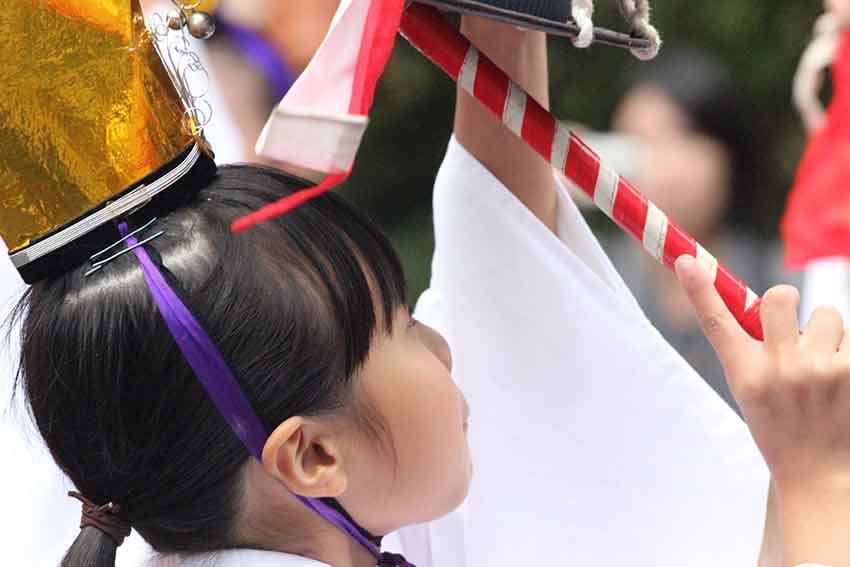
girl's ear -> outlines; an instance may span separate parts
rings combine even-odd
[[[336,439],[314,423],[296,415],[281,423],[270,435],[263,449],[262,459],[265,470],[280,481],[292,492],[297,495],[312,498],[337,497],[346,491],[348,479],[344,470],[340,446]]]

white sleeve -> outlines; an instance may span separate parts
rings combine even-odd
[[[762,529],[769,475],[743,423],[650,325],[565,192],[560,189],[558,237],[551,233],[493,176],[453,139],[435,185],[434,206],[436,245],[431,286],[418,306],[417,315],[447,335],[454,356],[453,374],[471,404],[470,442],[476,469],[469,498],[458,512],[431,524],[401,530],[400,539],[410,560],[420,566],[459,567],[567,564],[648,566],[673,565],[703,566],[756,564]]]

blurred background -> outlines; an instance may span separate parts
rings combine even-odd
[[[822,9],[821,2],[766,2],[654,0],[654,22],[664,36],[662,55],[655,63],[641,63],[624,51],[600,45],[578,51],[564,38],[550,38],[551,106],[556,116],[603,132],[615,126],[615,115],[631,85],[672,56],[685,52],[709,59],[720,69],[707,71],[730,85],[719,98],[733,98],[726,126],[735,133],[721,135],[721,143],[744,145],[740,186],[733,187],[742,194],[732,200],[736,208],[723,213],[727,222],[761,240],[774,239],[786,194],[805,143],[805,133],[791,103],[791,82],[799,56],[810,38],[813,22]],[[390,232],[404,257],[414,295],[427,285],[430,250],[430,188],[451,128],[454,84],[401,40],[380,88],[371,125],[353,177],[344,192],[349,199],[364,207]],[[596,23],[622,29],[622,24],[613,2],[598,1]],[[597,212],[589,212],[591,224],[601,237],[616,234],[617,229]],[[646,97],[644,111],[662,127],[654,101]],[[712,82],[713,78],[693,77],[693,82]],[[635,179],[644,192],[652,191]],[[692,77],[680,77],[686,83]]]
[[[665,39],[660,57],[644,64],[622,50],[600,45],[578,51],[564,38],[550,37],[551,96],[553,113],[584,131],[593,147],[759,292],[780,282],[798,283],[796,276],[784,272],[777,236],[778,221],[805,142],[804,128],[790,101],[794,69],[810,37],[816,17],[824,10],[821,2],[655,1],[654,22]],[[379,88],[371,123],[353,175],[340,192],[371,215],[389,234],[403,257],[413,300],[427,287],[433,243],[431,219],[431,187],[451,130],[455,85],[401,39]],[[300,2],[273,0],[220,0],[206,2],[218,14],[219,31],[206,48],[221,100],[242,140],[245,159],[256,160],[252,147],[271,109],[301,72],[320,43],[339,0]],[[652,321],[693,366],[731,403],[717,360],[699,330],[673,277],[652,263],[601,214],[587,208],[587,218]],[[596,25],[624,30],[614,1],[597,0]]]
[[[821,2],[743,3],[730,0],[707,2],[654,1],[654,21],[665,37],[662,55],[656,63],[641,63],[622,50],[601,46],[577,51],[565,38],[550,38],[552,109],[558,117],[604,132],[617,125],[615,117],[631,87],[640,81],[644,72],[655,81],[659,65],[682,54],[706,61],[710,77],[682,76],[681,83],[694,82],[693,88],[728,89],[719,95],[725,107],[716,120],[727,119],[723,142],[745,145],[745,186],[734,188],[747,193],[734,199],[735,210],[727,213],[737,228],[748,230],[761,239],[773,238],[786,193],[805,142],[802,125],[791,105],[791,82],[797,61],[811,36],[812,25],[822,9]],[[352,201],[366,209],[391,234],[404,255],[414,298],[427,285],[431,240],[429,191],[451,129],[454,84],[401,39],[378,91],[374,115],[353,176],[342,192]],[[302,2],[274,0],[220,0],[214,3],[223,22],[211,48],[215,72],[228,74],[226,98],[249,147],[286,84],[301,71],[320,42],[338,4],[337,0]],[[269,73],[273,65],[258,65],[240,33],[251,31],[275,49],[285,70]],[[598,0],[596,23],[619,29],[624,27],[613,2]],[[594,213],[589,213],[593,226],[606,236],[614,228]],[[653,122],[656,102],[647,97],[636,104],[648,109],[647,122]],[[686,60],[667,74],[691,70]],[[631,125],[619,125],[628,131]]]

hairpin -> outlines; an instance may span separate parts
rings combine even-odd
[[[151,236],[108,257],[102,260],[96,261],[96,259],[104,255],[109,251],[145,230],[155,223],[159,219],[155,217],[142,226],[129,233],[119,240],[113,243],[99,252],[91,256],[89,259],[92,263],[92,268],[85,273],[86,278],[98,271],[110,262],[139,247],[145,245],[155,239],[163,235],[165,231],[160,231]]]

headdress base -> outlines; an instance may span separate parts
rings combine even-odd
[[[137,220],[133,217],[143,215],[145,219],[162,215],[190,201],[202,186],[206,186],[216,173],[216,166],[211,156],[201,149],[199,144],[193,143],[162,167],[129,187],[113,199],[104,203],[23,249],[10,255],[24,281],[29,284],[65,273],[81,265],[92,255],[103,249],[106,244],[117,240],[120,236],[113,223],[107,221],[119,218]],[[42,255],[33,254],[40,244],[44,244],[50,239],[60,237],[65,231],[71,231],[93,216],[120,203],[139,189],[153,184],[165,178],[187,161],[193,152],[197,152],[196,160],[189,170],[158,193],[125,211],[118,212],[114,216],[88,232]]]

